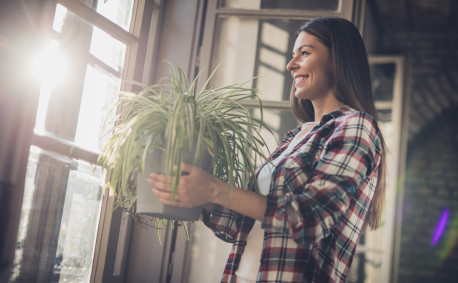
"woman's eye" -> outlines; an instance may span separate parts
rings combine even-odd
[[[310,53],[306,51],[301,51],[301,54],[304,55],[309,55]]]

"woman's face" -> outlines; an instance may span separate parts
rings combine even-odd
[[[286,67],[291,73],[294,80],[295,96],[300,99],[305,99],[314,100],[324,98],[329,95],[334,95],[333,92],[332,77],[330,65],[330,55],[327,47],[320,42],[318,38],[305,32],[300,32],[295,42],[292,58]]]

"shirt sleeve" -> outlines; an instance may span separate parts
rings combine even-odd
[[[226,242],[233,243],[236,239],[236,237],[241,225],[240,222],[243,216],[235,211],[225,208],[219,205],[215,205],[214,209],[210,212],[205,210],[204,209],[202,213],[203,219],[204,224],[212,230],[216,236]]]
[[[334,130],[324,142],[323,149],[315,158],[306,153],[302,153],[286,158],[280,169],[274,175],[275,193],[267,195],[267,208],[262,227],[270,232],[291,233],[293,239],[299,244],[307,244],[314,243],[330,235],[332,231],[346,214],[350,205],[350,199],[364,182],[368,182],[372,171],[377,170],[381,157],[381,142],[380,133],[372,117],[362,112],[356,112],[345,117],[342,122],[337,122]]]
[[[215,236],[221,239],[226,242],[233,243],[237,240],[238,233],[242,231],[243,232],[248,233],[254,223],[254,219],[245,216],[233,210],[224,207],[220,205],[215,204],[212,210],[208,211],[204,209],[202,212],[202,219],[205,225],[211,229],[214,232]],[[248,178],[246,186],[248,190],[255,191],[255,178]]]

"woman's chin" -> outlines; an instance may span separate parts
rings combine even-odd
[[[297,99],[304,100],[309,99],[306,94],[302,92],[299,90],[300,91],[296,91],[295,94],[294,94]]]

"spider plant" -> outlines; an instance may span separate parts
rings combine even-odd
[[[171,178],[172,188],[172,198],[174,197],[181,175],[174,172],[181,172],[181,164],[185,155],[191,151],[195,151],[193,164],[203,165],[201,158],[204,151],[212,157],[210,173],[228,183],[230,187],[237,186],[243,187],[247,180],[254,178],[255,164],[266,159],[263,150],[265,143],[260,129],[268,129],[262,119],[262,105],[255,89],[244,87],[247,82],[214,88],[208,88],[211,79],[217,68],[206,81],[201,89],[197,90],[197,77],[190,82],[183,69],[167,61],[169,69],[170,76],[161,80],[158,84],[147,86],[135,83],[142,88],[138,93],[121,92],[119,101],[112,111],[118,110],[115,126],[111,130],[112,134],[99,159],[101,165],[107,169],[108,184],[116,194],[116,203],[135,215],[137,175],[145,172],[145,164],[148,154],[159,150],[166,154],[165,173]],[[249,99],[255,99],[259,104],[261,118],[254,117],[249,109],[240,103]]]

